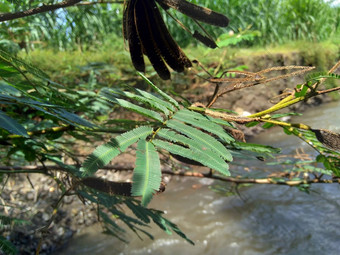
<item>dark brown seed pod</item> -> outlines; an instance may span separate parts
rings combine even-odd
[[[154,45],[159,49],[160,54],[166,63],[174,70],[178,72],[183,72],[186,67],[190,67],[192,66],[190,61],[185,55],[178,45],[174,40],[170,34],[164,22],[157,6],[154,1],[142,1],[144,8],[147,14],[148,27],[149,26],[151,33],[151,35],[154,41]]]
[[[170,73],[164,61],[158,44],[159,40],[158,41],[158,36],[152,29],[153,27],[151,21],[151,17],[148,15],[154,15],[155,10],[150,10],[149,2],[154,0],[143,1],[145,0],[137,0],[134,9],[136,26],[139,39],[144,50],[145,55],[147,55],[152,65],[158,74],[162,79],[166,80],[170,79]]]
[[[158,0],[156,1],[162,5],[160,6],[166,6],[174,9],[192,18],[202,22],[216,26],[224,27],[228,26],[229,22],[228,18],[222,14],[215,12],[210,9],[203,7],[201,7],[191,3],[184,0]]]
[[[334,150],[336,150],[340,151],[340,134],[328,130],[322,129],[311,129],[312,133],[313,131],[315,135],[319,142],[320,142],[324,145]]]
[[[191,62],[178,45],[169,32],[164,22],[157,6],[155,0],[127,0],[123,14],[123,36],[128,42],[132,62],[136,70],[143,72],[145,71],[145,64],[143,54],[148,57],[152,65],[160,77],[165,80],[170,79],[170,73],[167,65],[177,72],[182,72],[187,68],[192,66]],[[192,4],[184,0],[157,0],[158,4],[164,9],[173,8],[196,20],[218,26],[227,26],[229,21],[224,15],[215,12],[209,9]],[[193,36],[209,47],[215,48],[217,46],[215,42],[207,36],[205,36],[195,31]]]
[[[138,0],[131,0],[127,2],[123,15],[123,30],[124,38],[128,41],[131,60],[136,70],[141,72],[145,72],[145,65],[143,55],[142,47],[139,36],[138,37],[135,19],[135,15],[134,11],[136,2]]]
[[[208,47],[213,49],[218,47],[214,40],[213,40],[208,37],[204,35],[203,35],[197,31],[195,29],[193,36],[193,37],[201,42]]]

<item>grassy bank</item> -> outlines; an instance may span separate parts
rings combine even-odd
[[[66,51],[38,50],[27,53],[21,52],[20,56],[29,61],[49,74],[53,80],[71,87],[79,87],[94,88],[104,86],[112,86],[136,79],[137,75],[131,63],[128,52],[124,48],[124,44],[122,39],[116,39],[118,40],[105,42],[101,49],[94,51]],[[194,47],[189,47],[184,50],[191,59],[196,59],[202,63],[213,75],[217,75],[224,70],[237,67],[241,65],[246,66],[248,71],[255,71],[266,67],[266,65],[272,66],[289,65],[301,65],[316,66],[318,70],[325,71],[337,61],[340,57],[340,38],[319,43],[315,43],[299,41],[271,47],[232,48],[226,47],[213,50],[200,46]],[[186,74],[174,74],[172,81],[164,82],[158,79],[152,67],[149,64],[146,71],[148,76],[152,76],[157,82],[163,84],[164,87],[170,86],[171,87],[185,83],[188,87],[191,82],[196,82],[194,74],[203,70],[196,66]]]

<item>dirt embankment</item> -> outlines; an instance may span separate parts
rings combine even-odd
[[[271,53],[252,56],[247,56],[237,57],[235,61],[235,66],[245,66],[249,67],[244,71],[251,72],[254,77],[258,77],[257,73],[263,75],[265,79],[271,79],[275,77],[283,77],[264,84],[261,80],[255,81],[248,81],[243,84],[259,83],[256,85],[247,87],[242,89],[229,92],[225,94],[214,103],[213,107],[226,109],[234,111],[241,115],[248,115],[268,109],[280,100],[281,96],[294,90],[298,84],[303,84],[310,73],[316,72],[322,70],[327,70],[333,66],[340,57],[340,47],[338,57],[329,56],[329,61],[321,60],[314,56],[306,56],[306,53],[297,51],[281,53]],[[214,93],[215,85],[206,81],[204,84],[195,87],[186,93],[192,102],[199,102],[206,104]],[[307,101],[300,102],[280,111],[280,113],[287,112],[302,112],[308,107],[316,106],[322,103],[331,101],[333,98],[328,95],[323,95],[311,98]],[[289,75],[303,69],[293,68],[297,66],[316,67],[314,70],[307,72],[302,72],[295,75]],[[242,129],[247,136],[252,136],[259,132],[260,128],[256,127],[251,129]],[[220,91],[235,85],[235,82],[230,81],[226,82],[222,82],[220,86]],[[236,74],[236,78],[248,78],[253,79],[249,75]],[[275,70],[276,67],[286,67],[286,69],[280,70]],[[323,84],[319,87],[325,88],[326,84]],[[319,63],[323,66],[318,67]]]

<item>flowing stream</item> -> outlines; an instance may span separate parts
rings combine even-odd
[[[65,250],[56,254],[111,254],[223,254],[320,254],[335,255],[340,254],[340,184],[313,184],[310,194],[304,193],[293,187],[270,185],[254,185],[240,189],[240,196],[224,196],[211,190],[209,186],[214,183],[207,179],[183,178],[173,178],[164,193],[155,197],[151,203],[150,207],[165,211],[166,217],[178,225],[189,238],[195,242],[194,247],[175,234],[169,236],[154,226],[148,231],[156,237],[153,242],[146,237],[141,240],[135,235],[128,231],[127,237],[130,238],[130,243],[126,244],[107,236],[100,234],[101,228],[97,226],[88,229],[74,238]],[[324,128],[340,133],[340,101],[315,107],[304,113],[302,122],[315,128]],[[303,147],[306,152],[311,151],[309,147],[296,137],[284,135],[280,128],[273,128],[249,141],[283,148],[283,152],[289,154],[295,152],[296,148]],[[302,121],[302,117],[295,117],[294,122]]]

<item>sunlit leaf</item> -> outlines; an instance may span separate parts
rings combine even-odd
[[[98,147],[87,158],[84,162],[81,170],[83,173],[83,175],[90,175],[97,171],[100,168],[104,166],[110,162],[114,158],[122,152],[123,152],[131,145],[138,141],[139,139],[144,138],[151,134],[154,130],[150,127],[142,126],[137,128],[130,131],[124,133],[116,137],[109,142]]]
[[[161,181],[161,167],[159,157],[157,152],[152,143],[148,142],[144,140],[140,140],[137,145],[136,160],[136,166],[134,170],[133,177],[132,196],[142,196],[142,205],[145,206],[150,202],[154,193],[159,189]]]
[[[5,114],[3,111],[0,111],[0,127],[4,129],[5,129],[11,133],[19,135],[26,137],[29,137],[25,128],[14,119]]]

